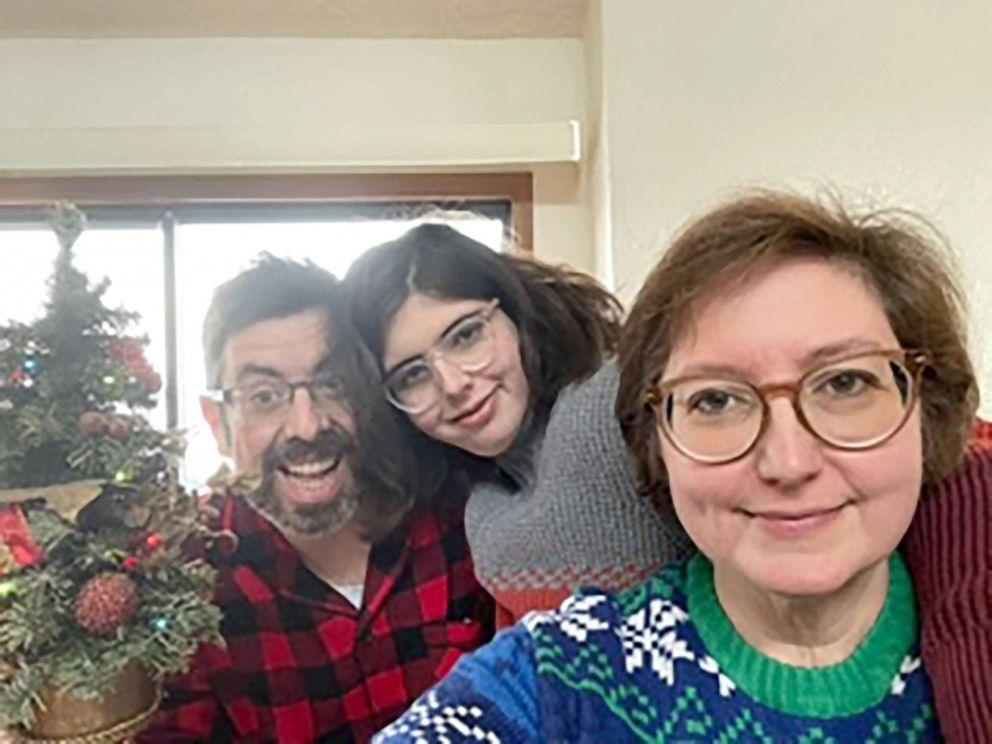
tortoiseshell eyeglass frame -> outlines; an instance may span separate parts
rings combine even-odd
[[[724,456],[704,456],[687,449],[678,439],[668,422],[664,412],[666,401],[676,387],[688,381],[704,379],[717,379],[711,375],[689,375],[654,384],[648,388],[645,394],[645,403],[653,409],[658,429],[674,448],[687,457],[701,463],[717,465],[736,461],[746,456],[763,436],[767,428],[771,412],[769,402],[773,397],[784,396],[790,399],[798,422],[817,439],[827,445],[838,449],[854,451],[870,449],[883,444],[898,433],[909,418],[919,397],[922,373],[930,363],[930,354],[924,350],[887,349],[875,351],[861,351],[833,359],[808,371],[794,383],[782,383],[757,386],[743,380],[731,380],[736,383],[750,388],[762,405],[761,422],[750,442],[738,452]],[[862,442],[835,442],[825,437],[811,425],[800,404],[800,396],[806,382],[809,378],[825,369],[851,360],[870,356],[879,356],[901,365],[906,371],[911,382],[910,396],[906,402],[901,420],[889,431],[884,434]]]

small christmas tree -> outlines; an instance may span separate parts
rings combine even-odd
[[[162,677],[184,669],[200,642],[219,642],[219,609],[210,602],[215,573],[201,557],[215,536],[207,531],[198,501],[179,486],[175,471],[182,438],[155,430],[139,412],[152,406],[162,381],[148,366],[142,350],[146,341],[124,335],[137,316],[103,305],[107,282],[93,286],[73,264],[71,247],[83,228],[82,214],[66,204],[56,208],[52,222],[61,243],[44,317],[32,324],[13,324],[0,328],[0,535],[0,730],[13,727],[43,738],[114,742],[137,730],[153,714]]]
[[[143,350],[148,340],[125,335],[138,316],[133,313],[104,306],[103,297],[109,284],[106,280],[94,286],[73,264],[72,246],[83,228],[83,215],[68,204],[60,204],[53,213],[53,224],[61,245],[50,284],[45,316],[31,324],[14,323],[0,328],[0,488],[19,488],[70,482],[86,478],[140,480],[150,469],[160,469],[163,462],[174,459],[182,447],[178,437],[152,429],[141,412],[154,406],[154,394],[161,390],[162,380],[146,361]]]

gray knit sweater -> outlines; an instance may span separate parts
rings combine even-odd
[[[503,620],[517,619],[532,609],[551,608],[578,586],[596,586],[615,590],[639,583],[648,574],[686,554],[689,543],[677,522],[662,522],[646,499],[636,494],[630,458],[613,412],[619,379],[616,363],[610,362],[589,379],[562,391],[547,419],[530,422],[509,451],[497,459],[497,464],[516,488],[483,482],[473,489],[466,508],[466,529],[477,575],[504,610]]]

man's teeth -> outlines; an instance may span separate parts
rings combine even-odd
[[[340,461],[337,457],[325,460],[300,464],[289,464],[285,465],[285,469],[288,474],[295,477],[310,478],[321,476],[331,471],[336,468]]]

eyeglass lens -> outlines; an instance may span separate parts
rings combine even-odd
[[[387,381],[387,392],[393,402],[406,410],[414,412],[427,409],[437,401],[441,393],[435,360],[439,359],[466,372],[476,371],[491,363],[494,347],[494,338],[488,317],[477,314],[465,318],[445,334],[428,354],[403,365],[391,373]]]
[[[855,449],[873,446],[889,436],[902,425],[913,399],[913,377],[903,364],[890,356],[877,354],[858,357],[822,367],[806,375],[800,382],[796,403],[807,428],[824,441],[838,447]],[[761,434],[769,410],[762,393],[749,383],[715,378],[696,378],[676,382],[668,391],[657,410],[660,424],[678,448],[688,455],[706,461],[730,460],[746,452]]]
[[[289,409],[295,394],[301,388],[306,388],[314,404],[319,407],[339,398],[341,394],[341,384],[336,378],[322,376],[294,383],[276,377],[250,382],[231,389],[231,404],[243,418],[256,420],[284,416]]]

